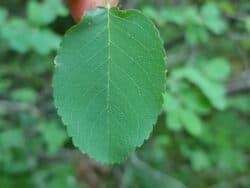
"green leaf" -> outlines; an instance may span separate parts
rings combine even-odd
[[[242,172],[247,169],[247,159],[243,152],[234,147],[230,148],[230,147],[228,148],[220,148],[218,152],[217,150],[217,157],[218,155],[216,162],[219,168],[224,170],[228,172],[234,172],[234,173],[238,172]]]
[[[176,97],[168,92],[164,94],[164,102],[163,107],[166,112],[169,112],[174,111],[179,108],[180,104],[179,105],[178,101],[177,97]]]
[[[202,21],[198,11],[197,7],[193,6],[189,6],[185,8],[184,8],[182,12],[181,12],[184,16],[186,25],[201,25]]]
[[[23,145],[24,145],[24,141],[23,130],[19,128],[17,128],[15,129],[7,130],[3,132],[0,133],[0,145],[2,149],[9,148],[13,148],[11,147],[17,148]]]
[[[210,113],[211,109],[211,106],[209,102],[205,96],[197,89],[195,88],[191,88],[191,87],[187,89],[182,91],[180,94],[184,105],[188,108],[189,108],[195,112],[202,115],[206,115],[206,114]]]
[[[234,108],[232,109],[240,110],[238,111],[248,114],[246,113],[250,113],[250,94],[240,94],[242,95],[233,96],[229,98],[229,107]]]
[[[0,8],[0,26],[2,26],[6,20],[8,14],[7,10],[1,7]]]
[[[37,52],[40,54],[45,55],[49,53],[51,51],[59,48],[59,45],[61,41],[61,37],[55,33],[49,30],[45,29],[41,30],[35,29],[32,32],[32,46],[36,52]]]
[[[61,40],[60,36],[50,30],[46,29],[33,28],[28,24],[27,24],[25,20],[16,18],[18,19],[13,19],[6,23],[1,32],[3,39],[4,39],[9,42],[10,47],[18,52],[23,53],[24,53],[32,49],[33,49],[37,52],[42,55],[46,55],[47,54],[51,51],[57,49]]]
[[[214,59],[213,59],[206,64],[206,66],[204,66],[204,71],[209,78],[216,81],[224,81],[229,77],[230,73],[230,65],[228,61],[224,58],[223,57],[219,57]]]
[[[201,10],[201,14],[203,18],[204,22],[208,29],[215,33],[216,34],[222,34],[225,30],[227,27],[227,25],[225,21],[221,18],[219,9],[218,8],[214,3],[208,3],[204,5]]]
[[[66,133],[60,128],[56,122],[50,122],[46,124],[42,124],[42,125],[39,130],[43,137],[47,146],[48,146],[48,151],[50,154],[54,154],[55,153],[61,148],[67,137]]]
[[[193,25],[189,25],[187,28],[185,35],[185,38],[189,44],[193,45],[198,43],[201,42],[207,42],[208,40],[208,34],[205,28],[201,26]]]
[[[198,171],[205,170],[209,169],[212,165],[210,157],[208,153],[204,150],[198,149],[194,149],[188,148],[188,147],[184,145],[182,148],[183,155],[189,159],[191,163],[193,170]]]
[[[200,136],[202,132],[202,123],[200,119],[194,112],[189,110],[184,109],[180,111],[180,118],[183,124],[183,125],[187,132],[194,136]]]
[[[200,88],[203,93],[209,100],[212,103],[214,107],[220,110],[224,109],[226,106],[225,93],[225,89],[223,84],[220,84],[216,82],[213,82],[207,79],[197,70],[191,67],[187,67],[184,71],[182,76],[186,77],[186,79]]]
[[[11,80],[7,79],[2,79],[0,76],[1,81],[0,79],[0,94],[4,92],[6,91],[4,90],[7,90],[11,85]]]
[[[182,125],[179,116],[179,111],[181,107],[177,100],[177,98],[172,95],[168,93],[165,93],[164,96],[164,103],[163,107],[164,109],[167,113],[166,121],[167,127],[171,130],[176,131],[180,131],[182,127]]]
[[[108,163],[113,163],[122,161],[138,146],[140,146],[149,135],[160,111],[163,101],[162,93],[164,92],[165,78],[165,54],[162,43],[158,32],[151,21],[138,11],[134,10],[121,11],[117,8],[108,9],[102,8],[97,8],[86,13],[83,21],[71,29],[65,36],[56,59],[56,70],[53,82],[55,103],[62,118],[68,129],[69,135],[72,136],[74,144],[82,151],[87,153],[97,160]]]
[[[143,11],[144,14],[148,17],[155,20],[158,18],[158,14],[156,10],[152,7],[148,6],[145,6],[142,11]]]
[[[54,21],[59,14],[59,16],[63,16],[67,15],[67,10],[63,5],[63,4],[62,0],[56,0],[50,1],[52,0],[47,0],[41,3],[33,0],[28,2],[27,11],[28,17],[30,21],[31,22],[38,25],[46,25]]]
[[[192,152],[190,156],[191,164],[192,164],[192,168],[196,171],[206,170],[207,169],[211,167],[211,162],[209,157],[208,154],[201,150],[196,150]]]
[[[160,16],[161,18],[166,20],[167,22],[171,22],[176,24],[179,25],[183,25],[185,22],[185,16],[182,15],[182,12],[183,10],[179,8],[173,7],[163,7],[165,8],[160,11]]]
[[[24,20],[16,18],[16,19],[11,20],[4,26],[6,27],[1,28],[1,34],[3,38],[3,39],[7,40],[10,46],[15,50],[21,53],[24,53],[28,51],[30,47],[31,40],[30,39],[30,31],[28,26]]]
[[[167,115],[167,119],[166,120],[167,126],[170,130],[175,131],[180,131],[182,128],[182,123],[179,116],[179,108],[178,110],[171,112],[170,111]]]
[[[36,101],[37,95],[35,91],[33,89],[29,88],[22,88],[14,90],[11,94],[11,98],[19,102],[30,103],[34,103]]]
[[[246,29],[249,33],[250,31],[250,16],[248,16],[244,18],[245,26]]]

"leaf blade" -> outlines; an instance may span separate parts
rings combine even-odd
[[[159,113],[163,102],[162,95],[164,91],[165,77],[165,65],[164,61],[165,55],[158,32],[150,21],[137,11],[133,10],[125,11],[121,11],[116,8],[109,9],[99,8],[87,13],[83,21],[79,24],[71,29],[66,35],[56,58],[56,70],[53,82],[55,103],[62,118],[68,129],[69,135],[73,137],[74,144],[97,160],[108,163],[120,162],[126,158],[135,148],[143,143],[144,139],[148,137]]]

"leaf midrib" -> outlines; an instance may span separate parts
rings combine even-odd
[[[110,72],[111,56],[111,41],[110,24],[110,8],[107,8],[107,22],[108,38],[108,53],[107,70],[107,126],[107,131],[108,141],[107,145],[108,149],[108,158],[110,158],[110,144],[111,140],[110,135],[109,116],[110,110],[110,79]]]

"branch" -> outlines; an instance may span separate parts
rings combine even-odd
[[[227,89],[227,94],[230,95],[235,95],[239,93],[246,93],[250,92],[250,69],[246,69],[238,75],[237,75],[233,77],[228,81],[226,85]]]
[[[163,172],[157,170],[150,166],[146,163],[138,158],[136,154],[132,154],[131,157],[131,163],[137,168],[144,172],[148,172],[151,178],[159,181],[162,182],[163,187],[166,186],[166,182],[168,186],[178,188],[186,188],[186,186],[181,182],[173,177],[166,175],[168,174],[162,173]]]
[[[7,110],[8,111],[14,112],[19,111],[30,111],[32,114],[37,115],[39,114],[39,110],[35,105],[29,104],[21,103],[10,101],[4,100],[0,100],[0,106]]]

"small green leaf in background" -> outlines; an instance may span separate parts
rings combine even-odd
[[[164,96],[164,103],[163,107],[166,112],[168,113],[166,118],[166,123],[169,129],[175,131],[180,131],[182,127],[182,124],[179,117],[180,105],[177,101],[175,97],[168,93],[165,93]]]
[[[216,34],[221,34],[226,30],[227,26],[225,21],[221,18],[219,9],[218,8],[215,3],[208,3],[204,5],[203,6],[201,10],[201,14],[203,18],[204,23],[207,27],[210,30]]]
[[[25,53],[31,50],[33,50],[42,55],[45,55],[54,50],[58,49],[59,45],[61,41],[61,37],[57,34],[50,30],[46,29],[37,28],[32,26],[26,22],[25,21],[25,20],[15,18],[11,20],[0,30],[2,36],[0,36],[1,37],[7,41],[11,48],[21,53]]]
[[[48,54],[51,50],[55,50],[59,48],[59,45],[61,41],[61,37],[53,32],[52,31],[43,29],[44,30],[38,29],[33,29],[31,37],[33,42],[32,43],[33,49],[40,54],[44,55]]]
[[[190,155],[189,157],[191,161],[192,167],[194,170],[199,171],[207,169],[211,167],[212,165],[211,161],[210,161],[209,157],[204,151],[200,150],[190,151]]]
[[[1,28],[1,34],[4,39],[7,40],[11,47],[18,51],[18,52],[23,53],[27,52],[29,50],[31,43],[29,26],[28,25],[25,21],[21,19],[16,18],[12,20],[8,22],[9,23],[4,26],[6,27]]]
[[[34,187],[38,187],[55,188],[85,188],[84,184],[82,182],[81,184],[77,181],[77,177],[75,175],[75,170],[71,163],[70,164],[68,161],[64,161],[60,163],[52,163],[47,165],[47,168],[42,168],[34,174],[32,176],[32,180]]]
[[[61,129],[57,122],[49,122],[51,123],[44,124],[43,123],[39,129],[39,130],[47,146],[48,152],[49,154],[53,154],[59,151],[59,150],[63,145],[67,138],[67,135],[65,131]]]
[[[247,31],[250,32],[250,16],[247,16],[244,21],[245,22],[245,26]]]
[[[46,0],[41,3],[35,0],[33,0],[28,2],[27,10],[27,14],[29,19],[31,23],[38,25],[44,25],[49,24],[54,21],[57,17],[58,16],[66,16],[68,12],[65,6],[63,6],[62,0],[56,0],[50,1],[52,0]]]
[[[173,131],[179,131],[181,130],[183,126],[182,127],[182,122],[180,120],[179,113],[180,109],[178,109],[178,110],[170,112],[168,114],[166,121],[168,128]]]
[[[200,25],[202,24],[202,20],[199,15],[199,12],[197,8],[198,7],[192,6],[185,8],[183,12],[182,13],[185,20],[185,24],[188,25]]]
[[[229,107],[234,108],[232,109],[236,109],[244,113],[249,114],[250,112],[250,94],[239,94],[241,95],[230,97],[229,100]]]
[[[224,81],[229,77],[230,73],[230,66],[228,61],[224,58],[219,57],[214,59],[213,59],[206,63],[206,65],[204,67],[204,71],[207,76],[212,80],[217,81]]]
[[[192,88],[187,89],[189,90],[185,90],[179,94],[181,95],[184,106],[185,106],[193,111],[198,114],[205,115],[210,113],[211,111],[211,105],[210,105],[208,100],[207,99],[200,91],[200,90]]]
[[[2,26],[5,22],[8,14],[7,10],[3,9],[5,8],[0,7],[0,26]]]
[[[163,18],[168,22],[172,22],[178,25],[183,25],[185,22],[185,18],[182,14],[182,10],[180,9],[178,9],[174,7],[166,7],[160,11],[161,16],[159,16]]]
[[[15,147],[17,147],[17,148],[24,145],[24,135],[23,130],[19,128],[15,128],[15,129],[8,130],[0,133],[0,148],[7,149]]]
[[[170,138],[166,135],[160,135],[162,136],[158,136],[155,140],[156,145],[157,145],[161,147],[165,147],[171,144],[171,142]]]
[[[232,172],[241,172],[248,168],[247,161],[246,157],[240,152],[237,149],[233,148],[221,148],[219,152],[218,150],[217,156],[218,154],[218,159],[215,161],[219,168],[229,173]]]
[[[36,97],[37,97],[36,93],[33,89],[29,88],[22,88],[14,90],[11,94],[11,98],[16,101],[26,103],[34,103],[36,101]]]
[[[143,11],[144,14],[148,17],[152,19],[157,19],[158,17],[157,11],[154,10],[156,9],[151,8],[153,7],[147,6],[145,7],[144,7],[142,11]]]
[[[63,121],[67,126],[69,135],[72,136],[74,144],[82,151],[87,153],[97,160],[108,163],[121,162],[138,146],[142,145],[145,139],[148,138],[159,113],[162,107],[165,81],[165,52],[158,32],[152,22],[141,13],[135,10],[127,10],[123,11],[116,8],[107,9],[101,8],[97,8],[86,13],[84,20],[67,32],[65,36],[55,61],[56,63],[56,70],[53,83],[55,103],[61,116]]]
[[[187,132],[194,136],[200,136],[202,132],[202,123],[199,117],[193,112],[189,110],[183,109],[180,112],[180,119],[183,124],[183,126]]]
[[[0,76],[0,94],[6,90],[11,86],[11,81],[7,79],[2,79]]]
[[[188,40],[186,41],[192,45],[196,44],[200,42],[207,42],[208,40],[208,35],[207,31],[204,27],[195,25],[189,25],[187,28],[185,35],[185,39]]]
[[[209,100],[213,105],[216,108],[221,110],[225,108],[226,104],[225,97],[225,90],[224,86],[219,84],[215,82],[213,82],[203,77],[200,72],[193,68],[188,67],[186,70],[184,70],[183,76],[189,81],[199,87],[203,93]]]

